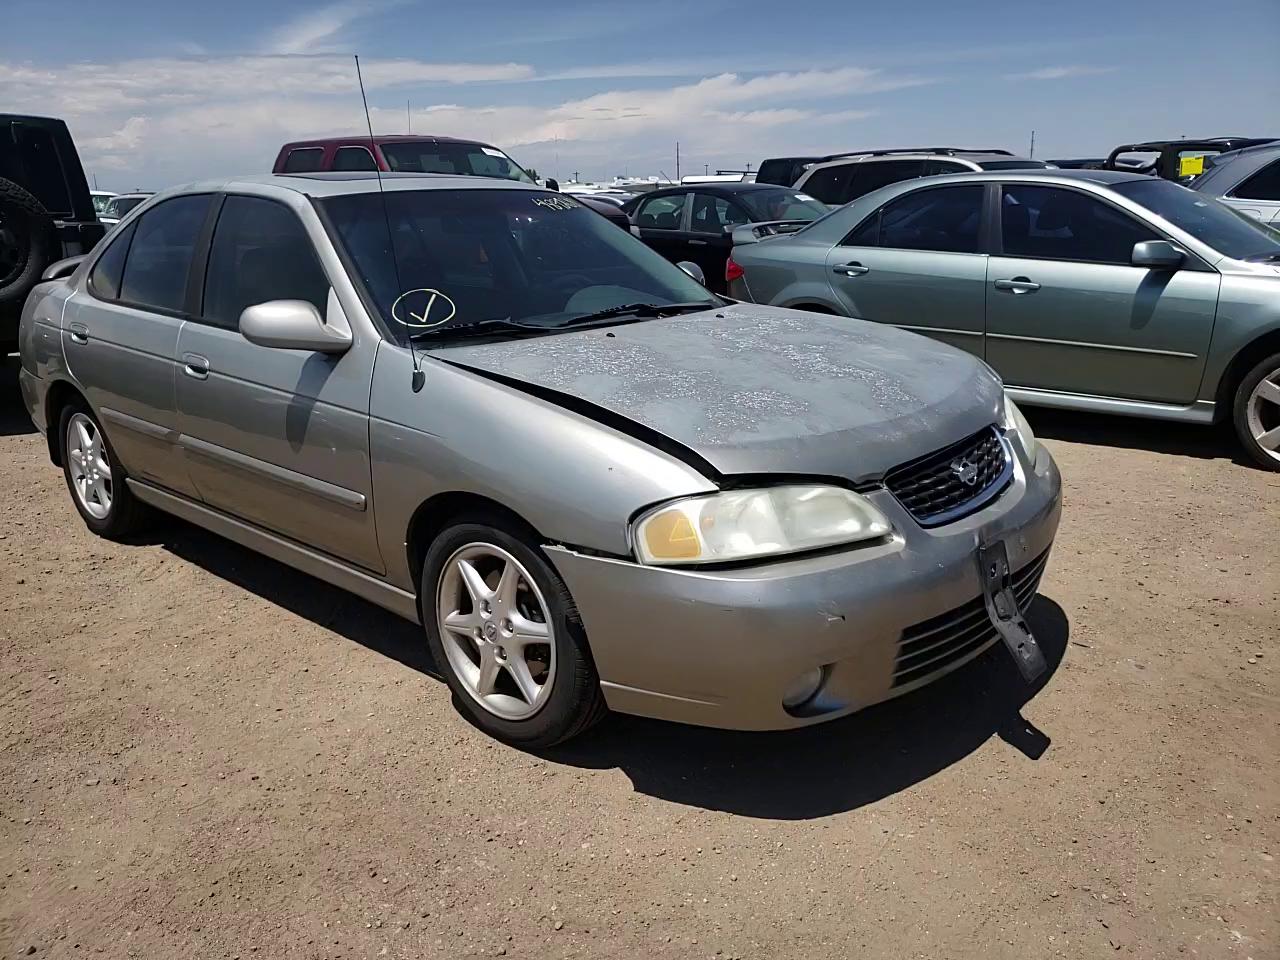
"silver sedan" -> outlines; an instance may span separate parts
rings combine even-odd
[[[101,536],[127,537],[156,510],[182,517],[424,624],[425,638],[461,709],[490,734],[525,747],[544,747],[582,731],[608,709],[746,730],[795,727],[827,720],[928,683],[1003,639],[1028,679],[1044,671],[1043,658],[1020,613],[1036,591],[1060,517],[1060,481],[1055,465],[985,364],[948,346],[886,327],[725,301],[573,199],[524,185],[448,177],[316,175],[208,182],[159,195],[136,210],[71,274],[36,288],[21,320],[22,393],[86,525]]]

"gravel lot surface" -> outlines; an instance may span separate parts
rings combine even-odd
[[[1215,433],[1166,425],[1032,412],[1067,482],[1063,528],[1031,620],[1055,667],[1042,689],[1026,690],[1001,649],[925,691],[836,723],[788,735],[737,735],[614,716],[586,738],[538,758],[490,742],[456,716],[416,628],[348,595],[177,521],[163,521],[147,541],[122,547],[90,536],[19,405],[10,370],[0,382],[0,737],[0,956],[191,958],[357,957],[934,958],[1280,958],[1280,476],[1243,467]]]

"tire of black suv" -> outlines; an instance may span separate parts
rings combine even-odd
[[[608,713],[578,611],[566,587],[533,538],[504,517],[480,515],[458,519],[439,534],[427,550],[421,582],[420,604],[430,652],[451,690],[455,707],[486,734],[524,750],[542,750],[581,734]],[[506,601],[502,594],[502,575],[510,567],[516,576]],[[467,561],[478,578],[469,581],[457,565]],[[551,642],[528,641],[521,633],[546,635]],[[447,618],[466,622],[464,626],[443,627]],[[522,693],[522,688],[540,691],[533,699]],[[484,681],[486,656],[490,657],[488,682]],[[474,600],[479,590],[487,600]]]
[[[42,272],[54,259],[54,223],[48,212],[34,196],[11,180],[0,178],[0,305],[21,305],[33,286],[39,282]]]
[[[1256,465],[1272,471],[1280,471],[1280,352],[1264,358],[1249,370],[1241,381],[1234,396],[1232,412],[1235,431],[1245,451]],[[1268,437],[1268,446],[1264,447],[1259,438]]]

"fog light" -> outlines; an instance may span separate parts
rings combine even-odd
[[[817,692],[823,681],[824,673],[822,667],[816,667],[796,677],[786,691],[782,701],[785,708],[792,709],[799,707],[812,698]]]

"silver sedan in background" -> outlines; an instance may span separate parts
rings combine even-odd
[[[988,368],[970,355],[906,332],[795,311],[728,303],[573,199],[537,188],[474,178],[318,174],[201,183],[158,196],[136,210],[69,276],[36,288],[21,319],[21,391],[86,525],[101,536],[128,537],[157,508],[203,526],[424,624],[425,638],[463,713],[492,735],[532,749],[570,738],[611,709],[695,723],[749,729],[796,727],[829,719],[929,683],[1002,639],[1029,680],[1046,666],[1021,614],[1035,593],[1059,522],[1060,482],[1055,465]]]
[[[840,314],[920,332],[981,357],[995,369],[1019,403],[1201,423],[1231,423],[1248,457],[1265,469],[1280,470],[1280,232],[1188,188],[1147,175],[1098,170],[1012,170],[929,178],[883,187],[791,235],[773,235],[769,224],[737,228],[729,268],[729,295],[740,300]]]

